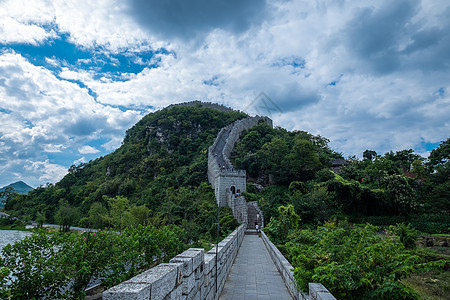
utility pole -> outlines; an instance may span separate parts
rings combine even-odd
[[[220,204],[218,205],[217,222],[217,226],[216,245],[216,250],[215,265],[215,269],[216,273],[215,280],[216,296],[218,297],[217,292],[218,294],[218,249],[219,237],[220,219]]]

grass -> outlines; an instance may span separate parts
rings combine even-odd
[[[450,271],[431,271],[426,273],[420,274],[415,274],[408,278],[402,280],[402,283],[411,288],[418,293],[423,300],[450,300]]]
[[[429,272],[413,274],[411,277],[404,279],[401,282],[412,289],[420,295],[420,299],[425,300],[450,300],[450,270],[449,266],[450,262],[450,256],[443,253],[438,249],[432,248],[416,248],[418,249],[411,250],[412,254],[418,255],[428,261],[440,260],[443,259],[448,261],[446,267],[442,270],[433,270]]]
[[[0,230],[10,230],[27,231],[31,231],[30,229],[26,229],[25,226],[6,225],[0,225]]]

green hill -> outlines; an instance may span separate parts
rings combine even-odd
[[[19,181],[14,183],[13,183],[6,186],[2,188],[0,188],[0,191],[4,191],[7,187],[12,187],[16,193],[21,194],[26,194],[30,191],[34,189],[23,181]]]
[[[25,196],[20,196],[6,203],[6,210],[15,216],[28,216],[34,220],[39,212],[45,214],[46,222],[55,222],[55,214],[61,201],[70,206],[78,209],[78,220],[89,217],[93,205],[103,211],[111,209],[111,198],[125,197],[129,209],[144,205],[150,212],[150,216],[164,222],[179,224],[202,216],[201,205],[214,212],[214,196],[207,182],[207,151],[221,128],[239,119],[246,117],[246,114],[219,106],[220,110],[209,107],[214,105],[197,103],[193,106],[172,106],[147,115],[127,131],[122,145],[113,153],[78,166],[71,166],[67,175],[56,184],[45,187],[39,187]],[[194,220],[201,223],[205,220]],[[116,224],[105,224],[112,226]]]
[[[26,194],[34,189],[23,181],[19,181],[14,183],[13,183],[6,186],[2,188],[0,188],[0,193],[4,191],[5,191],[5,189],[9,187],[12,188],[15,193],[20,194]],[[2,201],[7,199],[5,198],[7,197],[0,197],[0,207],[3,207]]]

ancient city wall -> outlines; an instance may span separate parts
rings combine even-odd
[[[233,186],[242,192],[246,191],[246,175],[245,170],[235,170],[229,158],[233,150],[235,144],[240,137],[242,131],[247,130],[257,125],[260,120],[264,120],[268,125],[273,126],[271,118],[255,116],[239,120],[221,129],[213,144],[209,149],[208,154],[208,179],[215,191],[216,201],[219,206],[223,206],[227,205],[227,189]]]
[[[194,248],[189,249],[171,259],[169,263],[160,264],[142,273],[103,292],[102,299],[107,300],[115,300],[128,299],[132,300],[179,299],[203,299],[207,300],[218,299],[245,234],[246,224],[242,224],[228,236],[218,244],[218,246],[205,253],[204,249]]]

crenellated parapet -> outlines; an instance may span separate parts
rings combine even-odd
[[[239,139],[242,131],[247,130],[257,125],[261,120],[270,126],[273,126],[272,120],[267,117],[255,116],[257,117],[250,117],[236,121],[220,130],[213,144],[209,149],[208,154],[208,179],[215,191],[216,201],[219,206],[227,206],[227,191],[229,191],[233,194],[241,193],[246,191],[246,175],[245,170],[238,170],[234,168],[230,160],[230,156],[234,148],[235,144]]]

